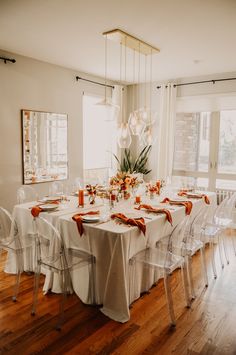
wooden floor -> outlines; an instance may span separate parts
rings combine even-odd
[[[11,298],[14,276],[0,272],[0,354],[94,354],[147,354],[173,354],[178,355],[215,354],[219,355],[236,354],[236,259],[232,247],[232,237],[228,237],[227,243],[230,250],[230,263],[222,271],[217,261],[218,278],[214,281],[212,273],[209,256],[209,250],[207,250],[209,281],[209,287],[205,290],[201,271],[199,254],[193,258],[194,277],[197,296],[190,309],[185,308],[182,286],[179,271],[175,272],[172,277],[172,286],[177,323],[176,329],[170,329],[163,284],[162,280],[150,292],[135,302],[131,310],[131,318],[129,322],[122,324],[112,321],[101,313],[97,307],[83,305],[75,295],[69,296],[66,305],[66,319],[61,333],[55,330],[58,307],[58,295],[51,294],[39,298],[38,313],[34,318],[30,314],[30,309],[32,297],[32,288],[33,276],[22,275],[20,291],[17,303],[13,303]],[[2,270],[4,257],[0,265]],[[43,276],[40,284],[43,285]]]

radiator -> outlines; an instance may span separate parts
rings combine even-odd
[[[217,204],[220,204],[225,198],[230,197],[236,192],[232,190],[222,189],[216,189],[217,200]]]
[[[216,189],[217,199],[217,204],[219,204],[224,198],[231,197],[236,191],[223,189]],[[231,217],[233,221],[233,223],[236,223],[236,206],[235,204],[233,211],[232,210],[232,215]]]

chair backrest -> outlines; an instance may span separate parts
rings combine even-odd
[[[50,222],[45,219],[41,217],[34,218],[36,242],[37,260],[42,264],[57,268],[61,268],[61,255],[63,248],[62,240],[59,232]]]
[[[12,218],[9,212],[3,208],[1,206],[0,209],[0,244],[2,239],[5,239],[9,238],[11,229],[12,222]]]
[[[172,252],[173,252],[173,248],[175,249],[179,249],[181,250],[186,242],[186,229],[190,220],[190,216],[187,215],[175,226],[168,238],[168,240],[167,251]]]
[[[17,190],[17,200],[18,204],[20,204],[33,201],[37,201],[38,199],[38,195],[34,188],[33,188],[30,186],[24,186],[26,185],[22,186]]]
[[[52,196],[56,195],[61,196],[63,195],[64,191],[64,186],[62,182],[60,181],[56,181],[52,182],[49,188],[49,195]]]
[[[227,205],[227,209],[228,217],[231,218],[232,216],[232,214],[236,206],[236,191],[235,194],[234,192],[228,200],[226,204]]]
[[[219,224],[225,219],[229,219],[231,218],[232,208],[232,202],[230,197],[226,197],[217,207],[213,217],[213,223]]]
[[[9,248],[10,249],[19,249],[23,246],[21,246],[21,242],[19,236],[17,225],[15,221],[7,210],[2,207],[0,207],[0,247],[2,246],[1,245]]]
[[[187,238],[200,238],[201,236],[201,234],[204,228],[207,223],[209,208],[208,204],[207,206],[206,204],[205,206],[201,208],[197,214],[190,219],[186,229],[186,234]]]

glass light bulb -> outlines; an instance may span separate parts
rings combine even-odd
[[[131,113],[129,117],[129,124],[132,134],[135,135],[141,136],[146,126],[146,124],[139,115],[137,111],[135,111]]]
[[[157,138],[153,136],[153,133],[151,128],[148,128],[144,133],[142,137],[143,144],[146,145],[153,145],[155,143],[156,139]]]
[[[129,147],[131,143],[131,137],[128,125],[127,123],[122,123],[121,126],[118,131],[118,144],[120,148],[129,148]]]

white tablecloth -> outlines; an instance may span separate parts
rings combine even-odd
[[[60,230],[66,246],[85,250],[93,254],[96,258],[96,304],[103,304],[101,311],[109,317],[120,322],[126,322],[130,319],[129,304],[140,296],[140,293],[146,290],[151,286],[158,276],[152,274],[144,277],[143,270],[137,270],[135,277],[135,284],[130,288],[129,262],[130,258],[149,244],[153,244],[171,231],[172,227],[166,220],[165,215],[144,214],[144,212],[136,211],[130,201],[123,202],[116,206],[112,213],[117,212],[127,213],[131,212],[141,216],[145,216],[152,219],[145,219],[146,225],[146,233],[145,237],[136,227],[132,227],[122,224],[117,224],[113,220],[100,224],[83,224],[84,228],[84,233],[82,237],[79,236],[76,223],[72,220],[72,216],[82,210],[77,207],[77,197],[70,197],[70,202],[60,206],[58,211],[47,213],[42,211],[41,215],[50,221]],[[89,287],[88,268],[81,269],[76,269],[71,273],[73,289],[83,302],[88,304],[91,303],[91,295],[89,291]],[[32,218],[29,207],[33,206],[33,202],[15,206],[13,214],[18,226],[20,237],[23,238],[29,233],[33,233],[32,224]],[[47,271],[44,287],[44,291],[60,292],[60,284],[56,274]],[[171,211],[174,227],[185,216],[185,207],[171,206]],[[193,204],[192,215],[196,215],[199,210],[206,204],[202,199],[192,199]],[[33,270],[33,255],[26,255],[24,262],[24,266],[25,270]],[[14,260],[9,257],[5,269],[6,272],[15,272]],[[99,210],[103,209],[101,202],[98,198],[95,206],[86,205],[83,211],[92,209]],[[213,193],[208,193],[211,202],[210,207],[213,209],[216,205],[216,195]],[[158,202],[152,200],[147,202],[153,204]]]

